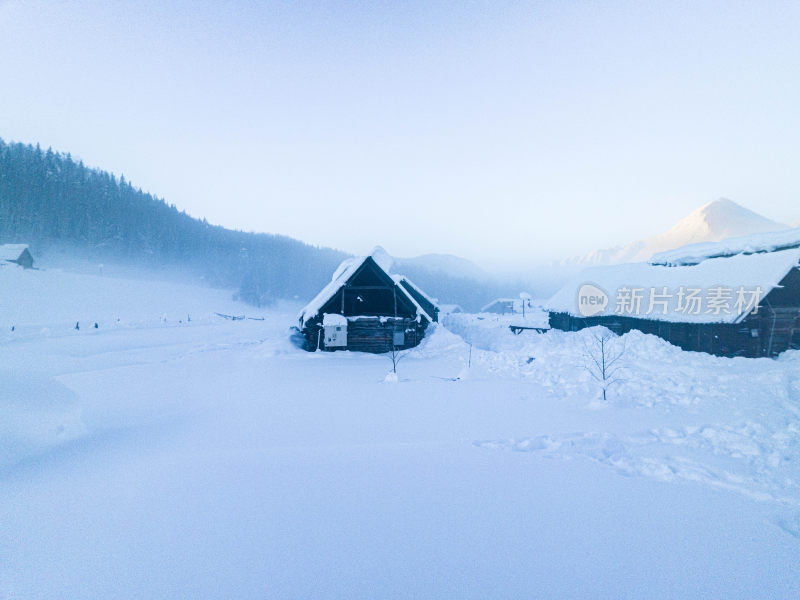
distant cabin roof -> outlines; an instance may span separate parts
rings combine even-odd
[[[513,305],[515,302],[519,302],[521,299],[507,298],[498,298],[493,300],[481,308],[480,312],[486,312],[490,308],[496,304],[509,304]]]
[[[585,285],[595,286],[608,296],[608,305],[598,316],[614,315],[618,311],[620,294],[626,295],[625,290],[642,289],[642,310],[635,314],[623,311],[617,314],[631,317],[674,322],[715,323],[738,323],[752,311],[753,306],[735,306],[738,290],[753,291],[760,287],[762,300],[794,268],[800,263],[800,247],[749,254],[741,253],[730,256],[704,259],[695,264],[674,266],[646,263],[635,263],[587,268],[572,279],[544,304],[544,308],[552,312],[563,312],[578,317],[584,316],[579,309],[579,291]],[[681,312],[679,303],[686,298],[679,298],[678,293],[682,287],[685,293],[691,288],[700,290],[705,301],[720,288],[732,291],[728,310],[718,313],[704,301],[698,314]],[[664,304],[658,303],[652,312],[647,312],[651,290],[655,290]],[[663,294],[663,288],[667,288],[667,294]],[[673,256],[681,255],[678,250]]]
[[[462,306],[455,304],[440,304],[439,307],[441,312],[445,314],[459,312],[463,312]]]
[[[300,312],[299,317],[303,326],[310,320],[318,316],[321,309],[350,279],[369,258],[373,259],[378,267],[396,284],[396,288],[408,299],[415,308],[418,314],[432,323],[434,319],[429,315],[404,286],[398,283],[402,280],[409,281],[401,275],[393,275],[388,272],[391,267],[391,257],[378,245],[370,255],[345,259],[334,272],[332,279]],[[416,289],[427,299],[418,287],[411,285]]]
[[[729,257],[741,254],[750,254],[772,252],[800,247],[800,227],[792,229],[782,230],[773,232],[730,238],[717,242],[706,242],[691,244],[675,249],[654,254],[648,262],[653,265],[676,266],[682,266],[695,265],[711,258]]]
[[[15,261],[21,256],[24,251],[28,249],[28,245],[24,244],[4,244],[0,246],[0,260],[9,261]]]

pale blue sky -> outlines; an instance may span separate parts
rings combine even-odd
[[[513,263],[574,254],[655,234],[704,203],[724,195],[775,220],[800,219],[800,2],[508,2],[331,3],[177,2],[0,2],[0,137],[69,151],[91,165],[118,173],[192,214],[229,227],[286,234],[310,242],[362,253],[378,242],[398,256],[447,251],[488,263],[506,260]]]

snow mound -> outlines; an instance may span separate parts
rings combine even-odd
[[[6,373],[0,375],[0,412],[4,416],[0,421],[0,470],[35,456],[40,455],[55,447],[83,436],[86,432],[76,395],[65,386],[51,378],[29,373]]]

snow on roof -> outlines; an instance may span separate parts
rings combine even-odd
[[[317,316],[322,308],[344,285],[358,270],[369,257],[373,258],[377,265],[394,281],[398,283],[397,277],[402,278],[402,276],[388,274],[387,267],[391,267],[391,258],[382,247],[376,246],[370,255],[345,259],[335,271],[331,281],[302,309],[298,317],[303,328],[308,321]],[[431,317],[401,284],[396,286],[415,307],[418,315],[426,318],[430,322],[434,322]]]
[[[417,315],[423,315],[431,324],[434,320],[424,309],[413,296],[413,295],[399,283],[404,280],[409,283],[411,282],[401,275],[389,275],[395,283],[398,290],[399,290],[412,302],[416,309]],[[436,306],[434,302],[434,306]]]
[[[662,321],[704,323],[737,323],[753,310],[752,304],[737,305],[739,290],[746,292],[746,301],[761,301],[800,261],[800,248],[752,254],[738,254],[730,257],[708,258],[697,264],[670,267],[645,263],[632,263],[588,268],[575,277],[544,305],[550,312],[564,312],[576,316],[606,316],[615,314]],[[587,315],[586,295],[600,296],[606,294],[608,304],[601,310]],[[691,304],[688,311],[686,294],[695,289],[699,291],[699,304]],[[630,290],[640,290],[640,309],[634,310]],[[730,294],[716,293],[715,289],[729,290]],[[723,302],[727,298],[727,306],[717,309]],[[579,294],[583,297],[583,308],[580,304]],[[593,286],[599,290],[592,290],[583,286]],[[757,289],[762,291],[755,295]]]
[[[334,272],[331,278],[331,282],[335,282],[341,278],[345,271],[349,270],[353,267],[353,271],[360,267],[363,263],[366,257],[355,257],[353,258],[345,259],[337,268]]]
[[[407,277],[403,275],[392,275],[392,276],[396,283],[405,282],[425,299],[435,307],[438,308],[438,301],[432,298],[426,294],[423,290]]]
[[[0,246],[0,260],[11,261],[17,260],[20,256],[29,247],[25,244],[4,244]]]
[[[387,274],[391,272],[393,266],[394,260],[382,246],[378,245],[373,248],[369,254],[382,270],[384,270]]]
[[[353,274],[361,267],[368,257],[364,256],[344,260],[335,271],[331,280],[300,312],[299,317],[303,326],[310,319],[318,315],[319,311],[326,302],[331,299]]]
[[[327,327],[328,326],[347,326],[347,318],[339,314],[331,313],[325,313],[323,316],[323,325]]]
[[[439,307],[441,313],[446,314],[459,312],[463,312],[462,306],[455,304],[440,304]]]
[[[719,242],[704,242],[688,245],[675,249],[654,254],[648,262],[654,265],[676,266],[687,265],[695,265],[710,258],[727,257],[742,254],[750,254],[768,252],[800,247],[800,226],[798,228],[725,239]]]
[[[480,312],[487,312],[489,308],[490,308],[496,304],[500,303],[507,304],[513,304],[519,301],[519,299],[507,298],[498,298],[493,300],[481,308]]]

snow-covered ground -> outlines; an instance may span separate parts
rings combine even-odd
[[[287,341],[301,303],[261,311],[231,301],[229,292],[188,285],[13,268],[0,274],[0,598],[795,598],[800,587],[800,352],[788,352],[779,359],[728,359],[682,352],[659,339],[634,333],[613,341],[624,345],[623,370],[604,403],[586,367],[593,331],[511,334],[505,321],[452,314],[400,362],[398,383],[383,383],[391,364],[387,357],[349,353],[305,353]],[[228,321],[214,313],[264,316],[265,320]]]

